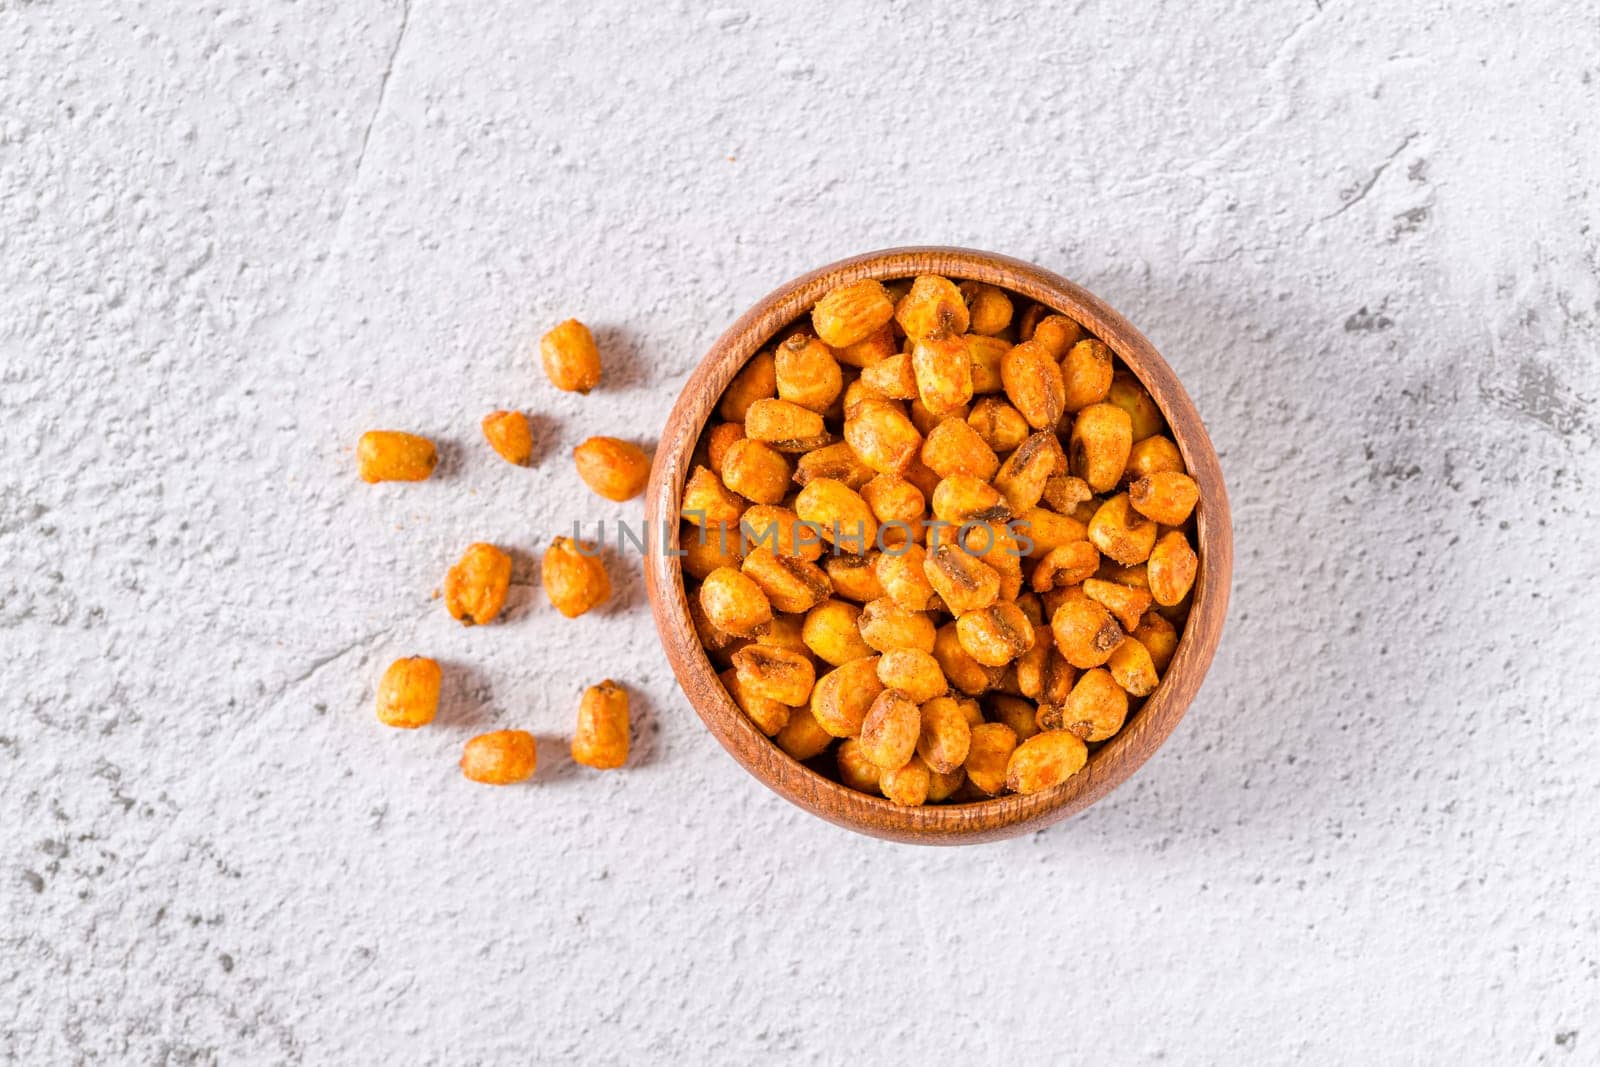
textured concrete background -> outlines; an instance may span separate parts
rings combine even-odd
[[[1595,1062],[1600,1048],[1600,767],[1596,488],[1600,488],[1599,19],[1588,4],[1288,2],[872,4],[825,16],[786,5],[261,2],[178,4],[0,0],[0,1032],[0,1058],[26,1063],[752,1061],[1225,1062]],[[1165,750],[1116,796],[1069,824],[1003,845],[935,852],[863,840],[802,815],[750,780],[705,734],[671,681],[634,576],[605,615],[566,622],[524,583],[505,626],[462,631],[430,597],[450,560],[473,538],[535,550],[564,522],[636,515],[580,493],[566,450],[595,431],[652,437],[693,363],[733,316],[780,280],[848,253],[913,241],[973,245],[1032,259],[1091,286],[1142,326],[1186,380],[1222,452],[1238,522],[1234,612],[1207,687]],[[580,687],[609,673],[639,692],[637,766],[605,777],[573,767],[560,750]],[[418,651],[449,664],[442,721],[412,736],[378,728],[370,704],[383,664]],[[411,427],[446,443],[442,473],[425,485],[367,488],[354,478],[353,441],[372,426]],[[535,369],[534,338],[568,314],[596,325],[609,363],[607,388],[586,400],[553,393]],[[550,737],[535,784],[498,791],[463,782],[453,764],[465,735],[500,724]],[[506,467],[479,443],[476,420],[495,405],[538,412],[543,459],[531,472]]]

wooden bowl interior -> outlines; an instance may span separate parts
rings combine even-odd
[[[1218,460],[1196,409],[1169,366],[1143,335],[1101,300],[1075,284],[1028,263],[993,254],[953,248],[900,248],[853,257],[793,280],[761,300],[718,339],[685,386],[660,438],[647,495],[647,526],[662,543],[646,559],[646,580],[652,608],[668,658],[692,705],[719,741],[746,769],[788,800],[838,825],[881,838],[914,843],[955,844],[992,840],[1032,831],[1090,806],[1128,778],[1168,738],[1197,692],[1220,638],[1229,594],[1232,552],[1229,506]],[[1202,494],[1195,518],[1199,569],[1189,615],[1175,654],[1158,688],[1118,734],[1092,752],[1087,766],[1059,788],[1032,795],[1007,795],[975,803],[908,808],[849,788],[792,759],[750,722],[724,689],[690,622],[678,547],[678,503],[696,445],[727,384],[752,356],[836,286],[864,278],[886,281],[931,273],[992,284],[1067,314],[1106,343],[1153,396]]]

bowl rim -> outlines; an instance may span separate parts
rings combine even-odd
[[[757,301],[713,343],[687,380],[666,421],[653,462],[646,498],[646,525],[661,541],[645,558],[646,587],[663,648],[688,701],[716,739],[746,770],[788,801],[832,823],[871,836],[910,843],[959,844],[995,840],[1037,830],[1090,806],[1127,780],[1170,736],[1200,688],[1221,637],[1231,586],[1232,548],[1230,511],[1220,463],[1199,414],[1171,367],[1142,333],[1105,302],[1079,285],[1031,263],[989,252],[949,246],[911,246],[868,252],[832,263],[785,282]],[[751,723],[723,688],[715,666],[697,640],[689,614],[679,547],[678,503],[696,445],[726,386],[746,362],[834,287],[864,279],[891,280],[931,274],[995,285],[1071,316],[1106,343],[1151,394],[1202,493],[1195,517],[1199,565],[1190,612],[1173,658],[1158,688],[1120,732],[1093,752],[1085,768],[1057,788],[1030,795],[1009,794],[978,802],[905,807],[842,785],[793,759]]]

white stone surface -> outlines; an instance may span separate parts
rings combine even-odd
[[[798,5],[401,3],[0,1],[0,1058],[21,1063],[848,1062],[1595,1062],[1600,1043],[1599,684],[1600,355],[1600,62],[1593,5],[1460,3],[859,4],[827,14]],[[814,821],[750,780],[706,735],[672,682],[635,577],[605,614],[568,623],[524,585],[506,625],[462,631],[430,597],[450,560],[473,538],[535,550],[565,523],[638,514],[582,494],[565,453],[590,432],[653,436],[690,368],[734,314],[786,277],[855,251],[915,242],[965,244],[1029,258],[1089,285],[1140,324],[1184,377],[1222,451],[1237,520],[1234,610],[1212,677],[1171,743],[1122,791],[1075,821],[1014,843],[940,852],[873,842]],[[609,673],[642,693],[637,765],[625,774],[580,773],[560,751],[580,686]],[[438,727],[406,736],[374,725],[370,701],[383,664],[414,652],[450,666]],[[553,394],[530,352],[541,329],[571,314],[597,325],[610,367],[607,388],[587,399]],[[372,426],[410,427],[447,443],[441,475],[423,485],[369,488],[354,478],[352,443]],[[463,782],[453,763],[469,732],[517,724],[548,738],[536,784],[496,791]],[[495,405],[538,411],[544,451],[535,470],[510,469],[480,445],[476,421]]]

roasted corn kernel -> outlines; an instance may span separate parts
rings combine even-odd
[[[859,341],[843,346],[833,345],[836,358],[843,365],[859,368],[867,368],[896,354],[899,350],[892,326],[885,324]],[[827,337],[823,334],[823,340],[827,342]]]
[[[827,599],[832,590],[827,574],[816,564],[794,556],[777,555],[765,546],[753,547],[743,560],[741,571],[761,589],[774,609],[782,612],[803,613]]]
[[[830,599],[816,605],[807,612],[802,629],[802,638],[807,648],[821,660],[835,667],[873,655],[873,650],[861,637],[858,625],[861,607],[839,599]]]
[[[1158,674],[1165,673],[1177,648],[1178,636],[1174,624],[1155,612],[1147,612],[1132,635],[1137,640],[1147,649]]]
[[[1148,649],[1134,637],[1130,635],[1117,647],[1105,666],[1117,684],[1131,696],[1136,697],[1148,696],[1157,686],[1159,677]]]
[[[883,770],[866,758],[858,739],[852,737],[844,739],[837,747],[835,753],[837,774],[840,782],[848,787],[867,794],[880,794],[879,783]]]
[[[822,753],[834,739],[817,721],[808,707],[796,707],[792,711],[787,722],[773,737],[774,742],[789,756],[798,761],[805,761]]]
[[[595,341],[589,329],[576,319],[569,319],[555,326],[542,337],[540,344],[541,360],[547,377],[558,389],[586,394],[600,383],[601,375],[601,358]]]
[[[928,275],[917,277],[906,295],[900,299],[895,311],[895,319],[908,337],[915,340],[937,332],[963,334],[968,330],[970,323],[969,311],[957,285],[944,277]]]
[[[753,440],[764,441],[785,452],[807,451],[828,443],[823,416],[817,412],[780,398],[757,399],[746,412],[744,423],[746,436]]]
[[[1000,574],[992,567],[957,545],[946,543],[938,546],[928,553],[923,565],[924,573],[929,583],[940,596],[947,608],[956,616],[990,606],[998,596],[1001,582]]]
[[[776,384],[780,398],[817,412],[826,412],[843,390],[843,379],[840,366],[833,353],[822,340],[804,333],[794,333],[780,344],[775,354]]]
[[[812,323],[819,337],[827,344],[835,348],[858,343],[886,325],[894,316],[894,304],[881,283],[871,279],[864,279],[834,289],[817,302],[812,312]]]
[[[967,475],[957,475],[939,480],[933,494],[931,504],[935,518],[942,524],[958,528],[967,522],[990,523],[1004,523],[1010,519],[1011,513],[1000,492],[983,480]]]
[[[1034,629],[1026,616],[1015,603],[1002,601],[983,608],[962,613],[957,620],[957,634],[962,647],[979,663],[988,666],[1004,666],[1031,649],[1035,641]]]
[[[1131,447],[1129,456],[1122,479],[1132,482],[1163,472],[1185,473],[1186,468],[1178,447],[1170,438],[1157,435],[1135,442]]]
[[[864,756],[885,770],[892,770],[905,765],[916,752],[922,724],[920,707],[908,695],[892,689],[885,689],[874,698],[862,722],[860,736]]]
[[[523,413],[516,411],[497,410],[484,417],[481,423],[481,430],[486,440],[498,455],[513,465],[527,466],[531,461],[534,444],[529,421]]]
[[[879,473],[862,461],[850,444],[843,442],[837,442],[800,455],[795,465],[794,481],[802,487],[819,478],[829,478],[842,482],[850,488],[858,490]]]
[[[1018,743],[1017,735],[1005,724],[998,722],[987,722],[971,728],[968,753],[965,765],[967,779],[985,794],[997,795],[1004,787],[1009,760]]]
[[[1035,703],[1017,696],[1000,693],[991,693],[984,698],[988,715],[992,721],[1005,725],[1012,733],[1016,744],[1038,733]],[[1002,781],[1005,769],[1003,764],[1000,768]]]
[[[1155,523],[1141,515],[1131,507],[1127,493],[1119,493],[1109,499],[1098,508],[1087,529],[1088,539],[1107,557],[1126,566],[1142,563],[1149,558],[1156,541],[1157,528]]]
[[[917,753],[930,768],[939,773],[949,773],[960,767],[965,761],[969,752],[971,729],[966,706],[952,697],[938,696],[922,704],[920,710],[920,728],[916,749]]]
[[[721,631],[737,636],[754,637],[765,631],[772,619],[772,606],[765,593],[756,582],[740,571],[729,567],[722,567],[712,572],[701,585],[698,599],[709,621]]]
[[[1128,491],[1131,506],[1141,514],[1164,526],[1180,526],[1187,520],[1199,499],[1199,489],[1197,483],[1185,473],[1164,471],[1144,476],[1131,484]]]
[[[755,355],[736,375],[727,388],[719,402],[718,411],[722,418],[731,422],[743,423],[751,406],[759,400],[777,397],[775,358],[772,350],[763,350]]]
[[[964,694],[973,695],[983,693],[995,681],[989,669],[975,660],[961,645],[955,622],[950,622],[939,628],[936,633],[933,655],[940,665],[942,672],[953,687]]]
[[[1132,440],[1136,442],[1162,432],[1165,427],[1165,420],[1150,394],[1132,374],[1120,370],[1115,373],[1107,394],[1107,402],[1123,410],[1129,415]]]
[[[624,765],[629,754],[630,738],[629,699],[626,690],[609,678],[598,685],[587,688],[581,698],[574,735],[571,744],[571,756],[576,763],[596,769],[614,769]]]
[[[920,452],[921,461],[943,478],[959,474],[972,476],[986,481],[995,478],[997,471],[1001,469],[1000,460],[979,434],[964,420],[950,417],[942,420],[935,425],[924,440]]]
[[[1003,361],[1013,345],[1003,338],[969,333],[966,338],[974,395],[979,397],[1002,392],[1004,387],[1003,374]]]
[[[1162,535],[1149,554],[1147,571],[1151,593],[1156,603],[1166,607],[1178,605],[1191,590],[1198,573],[1198,557],[1182,532],[1174,530]]]
[[[935,418],[950,414],[969,402],[974,394],[971,363],[965,337],[958,333],[935,332],[915,339],[911,353],[918,397]]]
[[[1009,759],[1006,774],[1006,786],[1015,792],[1026,795],[1040,792],[1060,785],[1082,769],[1087,761],[1087,750],[1083,741],[1072,733],[1062,730],[1041,732],[1018,745]]]
[[[695,467],[685,485],[682,498],[681,516],[692,524],[703,527],[736,527],[747,505],[746,500],[728,488],[714,472],[702,466]]]
[[[756,505],[746,509],[739,520],[739,529],[728,532],[735,545],[742,543],[747,549],[764,546],[778,555],[793,556],[815,562],[822,556],[823,541],[819,532],[801,524],[798,516],[788,508],[772,505]],[[716,537],[717,529],[707,530],[707,537]]]
[[[1137,627],[1142,616],[1151,606],[1152,596],[1148,590],[1115,582],[1089,578],[1082,581],[1083,592],[1086,596],[1098,602],[1113,614],[1125,631],[1132,631]]]
[[[846,443],[864,465],[875,472],[901,474],[917,459],[923,442],[921,435],[899,405],[887,400],[869,399],[858,405],[845,419],[843,431]]]
[[[1117,683],[1109,671],[1100,667],[1085,671],[1073,688],[1064,706],[1063,717],[1064,728],[1087,742],[1098,742],[1108,739],[1120,730],[1126,718],[1128,707],[1127,693]]]
[[[932,787],[932,775],[929,768],[920,758],[913,756],[905,765],[891,770],[886,770],[880,777],[880,790],[886,798],[901,806],[920,806],[929,800]]]
[[[533,776],[537,763],[537,746],[533,735],[521,730],[499,730],[475,736],[465,743],[459,765],[467,778],[484,784],[503,785],[518,783]]]
[[[879,522],[885,544],[899,544],[920,539],[922,520],[926,512],[926,500],[922,492],[908,480],[896,474],[878,474],[858,490]],[[891,537],[890,524],[901,532]]]
[[[727,453],[734,443],[745,439],[744,430],[742,422],[721,422],[710,428],[705,435],[705,460],[710,469],[720,472]]]
[[[1095,493],[1108,492],[1115,488],[1126,465],[1133,441],[1130,420],[1123,409],[1109,403],[1096,403],[1083,408],[1075,417],[1069,443],[1069,454],[1072,473],[1082,478]]]
[[[407,657],[392,662],[383,675],[377,691],[377,717],[384,725],[406,729],[415,729],[432,722],[436,714],[441,689],[442,671],[437,661],[424,657]]]
[[[883,596],[865,603],[858,620],[858,627],[863,640],[878,653],[907,648],[931,652],[935,646],[936,628],[932,620],[925,612],[906,610],[887,597]]]
[[[969,330],[975,334],[992,335],[1005,331],[1011,323],[1013,312],[1013,305],[1009,296],[1003,291],[991,285],[973,281],[964,281],[957,287],[969,311]]]
[[[805,704],[809,701],[816,680],[815,669],[809,657],[805,654],[759,644],[749,644],[732,655],[732,663],[741,685],[746,691],[795,707]]]
[[[993,477],[995,487],[1003,494],[1012,513],[1020,514],[1037,506],[1062,454],[1059,440],[1053,432],[1038,432],[1030,436],[1011,454],[997,471],[985,477]]]
[[[1042,593],[1058,588],[1064,588],[1081,583],[1095,574],[1100,564],[1100,553],[1089,541],[1075,541],[1051,549],[1038,561],[1033,570],[1030,583],[1033,590]]]
[[[1124,638],[1124,632],[1112,614],[1102,605],[1079,593],[1061,603],[1051,618],[1051,628],[1055,647],[1072,667],[1090,668],[1102,665]]]
[[[1014,345],[1001,364],[1005,395],[1035,430],[1053,430],[1060,421],[1064,411],[1065,389],[1061,369],[1048,350],[1035,340]]]
[[[976,402],[968,416],[968,423],[990,448],[997,454],[1015,450],[1029,437],[1032,431],[1025,418],[1005,400],[995,397],[983,397]]]
[[[874,569],[885,594],[898,605],[906,610],[919,612],[938,609],[941,604],[933,587],[928,581],[923,566],[927,554],[919,544],[908,544],[902,550],[886,551],[878,555],[874,563]]]
[[[886,651],[878,658],[877,675],[884,687],[901,691],[915,702],[921,704],[946,693],[949,686],[937,659],[930,653],[914,648],[900,648]]]
[[[1066,392],[1064,405],[1067,412],[1076,412],[1087,406],[1106,400],[1113,379],[1114,361],[1110,348],[1099,340],[1090,339],[1077,342],[1067,352],[1061,364]]]
[[[738,531],[725,527],[700,527],[684,521],[680,526],[679,542],[682,553],[682,565],[685,572],[696,579],[703,579],[719,566],[739,567],[742,561]]]
[[[733,443],[726,452],[721,469],[721,480],[727,488],[754,503],[772,505],[781,502],[789,488],[792,473],[790,463],[784,455],[764,442],[745,439]]]
[[[434,444],[427,438],[399,431],[378,430],[365,432],[358,441],[357,452],[360,477],[367,483],[389,481],[425,481],[437,467],[438,457]]]
[[[800,519],[815,526],[823,538],[832,544],[863,554],[874,546],[877,536],[877,521],[871,509],[859,494],[843,483],[832,479],[820,478],[807,483],[795,499],[795,510]]]
[[[793,709],[789,706],[748,690],[739,679],[737,670],[730,668],[718,674],[719,679],[735,703],[767,737],[773,737],[789,722]]]
[[[811,694],[810,705],[811,714],[824,731],[835,737],[853,737],[861,733],[864,721],[874,702],[885,689],[877,675],[878,657],[872,656],[850,661],[824,674],[816,682]]]
[[[650,461],[643,449],[631,442],[609,437],[590,437],[573,449],[573,456],[580,478],[598,495],[614,501],[626,501],[640,494],[644,489],[649,477]]]
[[[465,625],[486,624],[498,617],[504,605],[511,577],[512,561],[506,553],[492,544],[474,543],[466,549],[460,559],[447,573],[443,586],[445,605],[450,614]]]
[[[863,369],[859,381],[863,389],[881,398],[897,400],[908,400],[918,396],[916,375],[911,354],[907,352],[895,354]],[[851,413],[847,407],[847,416]]]
[[[1023,339],[1032,341],[1044,347],[1051,357],[1058,362],[1062,361],[1073,346],[1080,342],[1084,335],[1083,329],[1077,322],[1066,316],[1058,314],[1050,314],[1042,317],[1029,335]]]
[[[825,568],[836,595],[841,598],[863,604],[884,597],[886,594],[876,576],[874,568],[875,558],[869,555],[848,553],[830,555],[825,562]]]

